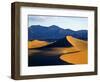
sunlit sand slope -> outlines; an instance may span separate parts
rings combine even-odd
[[[87,59],[88,61],[87,56],[88,58],[87,53],[87,41],[82,41],[84,40],[77,39],[71,36],[67,36],[66,39],[76,48],[80,50],[80,52],[71,53],[67,54],[62,54],[60,57],[60,59],[64,60],[63,61],[75,64],[87,64],[88,63]]]
[[[48,42],[44,41],[34,40],[32,41],[28,41],[28,48],[37,48],[48,45]]]
[[[67,36],[66,39],[75,47],[81,50],[83,50],[87,49],[87,41],[82,40],[75,38],[71,36]]]

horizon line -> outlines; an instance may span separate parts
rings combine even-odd
[[[52,25],[48,26],[40,25],[32,25],[27,28],[30,28],[32,26],[41,26],[47,28],[51,27],[52,26],[56,26],[57,27],[65,30],[68,29],[75,31],[80,31],[78,30],[74,30],[69,28],[65,28],[67,29],[61,27],[57,25]],[[79,29],[82,30],[86,30],[89,31],[87,29]]]

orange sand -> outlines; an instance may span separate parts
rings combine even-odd
[[[32,41],[28,41],[28,48],[36,48],[48,45],[48,42],[44,41],[34,40]]]
[[[73,64],[87,64],[88,60],[87,62],[88,58],[87,60],[87,51],[83,51],[79,52],[70,54],[64,54],[61,56],[60,57],[62,60]]]
[[[55,55],[55,53],[61,54],[60,59],[66,62],[68,62],[74,64],[87,64],[88,62],[88,54],[87,49],[88,51],[87,45],[87,41],[82,40],[75,38],[71,36],[67,36],[66,38],[73,46],[74,47],[67,48],[67,46],[63,48],[52,48],[52,50],[51,51],[47,51],[43,53],[49,54],[50,52],[50,55]],[[29,41],[28,44],[28,48],[37,48],[48,45],[49,43],[45,41],[33,40],[35,41]],[[29,51],[30,53],[37,52],[39,51],[31,51],[33,50]]]
[[[70,63],[77,64],[87,64],[88,62],[87,49],[87,42],[79,39],[73,38],[72,36],[68,36],[66,37],[71,44],[76,48],[80,50],[80,52],[73,53],[67,54],[62,54],[60,57],[62,60]]]

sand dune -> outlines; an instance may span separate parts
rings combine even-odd
[[[28,48],[36,48],[48,45],[48,42],[44,41],[34,40],[32,41],[28,41]]]
[[[50,48],[46,48],[46,50],[40,50],[42,49],[37,50],[39,49],[36,50],[32,49],[32,50],[29,48],[37,48],[49,45],[49,43],[45,41],[41,41],[37,40],[31,41],[28,42],[28,48],[30,49],[28,53],[29,53],[29,56],[41,54],[50,56],[59,55],[61,60],[66,61],[64,62],[68,62],[74,64],[87,64],[88,62],[88,57],[87,53],[88,55],[87,48],[87,41],[82,40],[75,38],[71,36],[66,36],[66,38],[72,45],[72,47],[66,47],[68,46],[64,47],[53,47],[49,49]]]
[[[67,54],[63,54],[60,56],[60,60],[61,59],[64,61],[75,64],[87,64],[88,63],[87,59],[88,61],[87,57],[88,59],[87,52],[87,41],[82,41],[84,40],[77,39],[71,36],[68,36],[66,37],[71,44],[76,48],[80,50],[80,52],[72,53]]]
[[[82,40],[75,38],[71,36],[67,36],[66,38],[74,47],[80,49],[78,50],[82,50],[87,49],[87,41]]]

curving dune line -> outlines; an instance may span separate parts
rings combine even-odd
[[[87,49],[87,41],[82,41],[84,40],[77,39],[71,36],[67,36],[66,39],[76,48],[80,50],[80,52],[67,54],[62,54],[60,57],[60,59],[64,60],[63,61],[75,64],[87,64],[88,62]]]
[[[72,45],[80,50],[88,49],[87,48],[87,41],[82,40],[75,38],[71,36],[66,36],[66,38]]]

